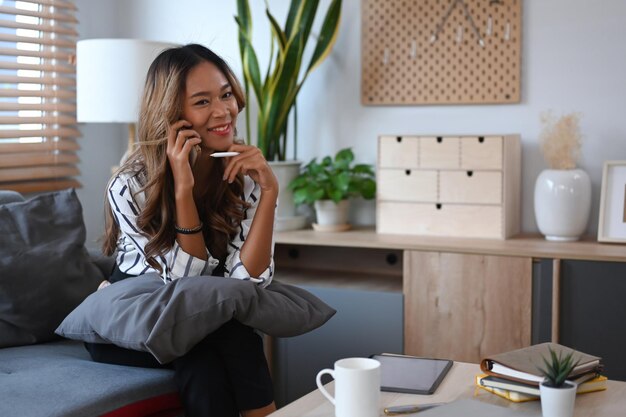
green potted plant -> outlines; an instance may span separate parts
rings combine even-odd
[[[271,30],[271,40],[268,66],[263,75],[261,71],[258,56],[253,46],[252,37],[252,18],[248,0],[237,0],[237,14],[235,18],[239,28],[239,44],[246,98],[248,104],[251,90],[259,107],[256,124],[256,143],[270,163],[278,179],[281,192],[279,196],[278,209],[277,230],[284,230],[297,227],[299,222],[292,222],[297,216],[292,194],[286,186],[300,171],[300,162],[296,161],[297,146],[297,113],[296,98],[304,82],[308,76],[330,53],[337,37],[341,10],[342,0],[331,0],[315,42],[313,51],[305,67],[304,54],[318,9],[319,0],[291,0],[284,26],[282,28],[270,11],[266,1],[266,15],[269,21]],[[289,114],[293,114],[294,125],[293,140],[293,160],[287,161],[287,139]],[[246,126],[249,142],[251,133],[250,124],[250,113],[246,110]]]
[[[313,204],[315,209],[317,221],[313,226],[317,230],[341,231],[349,229],[348,219],[349,199],[355,197],[362,197],[366,199],[374,199],[376,192],[375,174],[372,166],[367,164],[359,164],[353,165],[354,155],[350,147],[339,151],[334,158],[327,156],[318,163],[316,158],[310,161],[303,170],[289,185],[294,194],[294,200],[296,204]]]
[[[564,355],[558,354],[549,348],[550,358],[543,358],[544,366],[538,369],[545,378],[540,384],[540,392],[542,412],[543,417],[572,417],[574,412],[574,404],[576,395],[577,385],[566,380],[579,362],[574,360],[574,352],[572,351]]]

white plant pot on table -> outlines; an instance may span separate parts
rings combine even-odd
[[[277,212],[275,222],[275,231],[281,231],[302,229],[306,224],[306,215],[297,215],[297,209],[293,199],[293,193],[288,187],[289,183],[300,173],[301,161],[268,161],[269,164],[277,179],[279,187],[278,204]]]
[[[558,241],[573,241],[578,240],[585,230],[588,222],[591,205],[591,184],[588,174],[580,169],[562,170],[548,169],[541,172],[536,181],[534,196],[534,203],[536,222],[541,233],[545,235],[547,240]]]
[[[540,385],[540,394],[542,414],[543,417],[572,417],[574,414],[574,409],[577,387],[577,385],[569,381],[565,381],[566,386],[561,388],[556,388],[544,385],[543,381]]]
[[[345,199],[336,204],[333,200],[321,200],[315,201],[314,206],[316,214],[317,222],[312,225],[315,231],[342,231],[347,230],[351,227],[348,222],[349,206],[349,200]]]

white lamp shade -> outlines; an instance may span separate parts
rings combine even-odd
[[[174,44],[132,39],[93,39],[77,41],[77,62],[76,66],[77,96],[77,122],[103,122],[136,123],[138,118],[141,96],[149,66],[159,53],[168,48],[178,46]]]

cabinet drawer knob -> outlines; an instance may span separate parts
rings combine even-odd
[[[473,171],[469,170],[471,171],[467,171],[467,175],[468,177],[472,177],[473,175]]]
[[[479,143],[483,143],[484,142],[484,138],[485,137],[482,136],[478,137],[478,141]]]
[[[441,203],[437,203],[436,205],[436,209],[439,210],[441,210],[442,206],[442,205]]]
[[[401,136],[397,136],[396,139],[397,143],[401,143],[402,142],[402,138]]]
[[[396,254],[392,253],[388,253],[386,257],[386,263],[389,265],[394,265],[398,262],[398,258]]]
[[[411,171],[410,169],[406,169],[405,172],[406,175],[409,176],[411,175]]]
[[[442,143],[443,139],[443,138],[439,136],[440,137],[436,137],[438,138],[436,139],[438,143]]]

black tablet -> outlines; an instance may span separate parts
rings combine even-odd
[[[371,355],[371,358],[378,360],[381,364],[381,391],[421,394],[433,394],[453,364],[452,360],[424,358],[410,356],[389,354]]]

